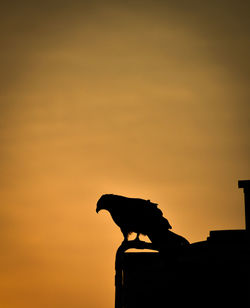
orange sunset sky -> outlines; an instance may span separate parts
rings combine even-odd
[[[243,193],[237,187],[238,179],[249,179],[249,160],[250,44],[250,6],[248,1],[169,1],[84,1],[4,1],[0,8],[1,40],[0,59],[1,63],[0,98],[0,242],[0,308],[111,308],[114,304],[114,268],[115,252],[124,237],[107,212],[95,213],[96,202],[103,193],[111,193],[150,199],[158,204],[175,232],[194,242],[206,239],[210,230],[245,228]]]

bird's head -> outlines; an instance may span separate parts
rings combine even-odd
[[[108,204],[109,204],[108,200],[109,196],[108,198],[109,195],[102,195],[100,199],[98,200],[96,210],[97,214],[100,210],[108,210]]]

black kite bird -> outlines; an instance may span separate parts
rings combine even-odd
[[[163,217],[162,211],[158,208],[156,203],[152,203],[151,201],[137,198],[129,198],[122,196],[110,194],[105,194],[98,201],[96,210],[97,214],[101,210],[105,210],[109,211],[114,221],[120,228],[124,237],[124,241],[128,241],[128,235],[133,232],[137,233],[136,239],[139,240],[139,234],[147,235],[153,244],[160,248],[167,246],[181,246],[188,243],[188,241],[182,237],[168,230],[172,228],[167,219]]]

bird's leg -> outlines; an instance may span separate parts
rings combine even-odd
[[[124,237],[123,243],[129,242],[128,241],[128,232],[127,232],[123,230],[121,230]]]
[[[140,233],[137,233],[135,240],[136,241],[140,241],[139,237]]]

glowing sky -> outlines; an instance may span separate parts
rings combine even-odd
[[[99,1],[19,1],[1,5],[0,16],[1,45],[0,54],[1,67],[0,86],[0,201],[1,252],[0,257],[0,306],[7,308],[112,307],[114,300],[114,254],[122,239],[122,235],[107,213],[95,214],[96,201],[104,192],[149,199],[158,203],[173,227],[173,231],[184,236],[192,242],[206,239],[210,230],[244,228],[244,211],[243,194],[237,187],[237,179],[249,179],[249,133],[250,9],[248,1]]]

